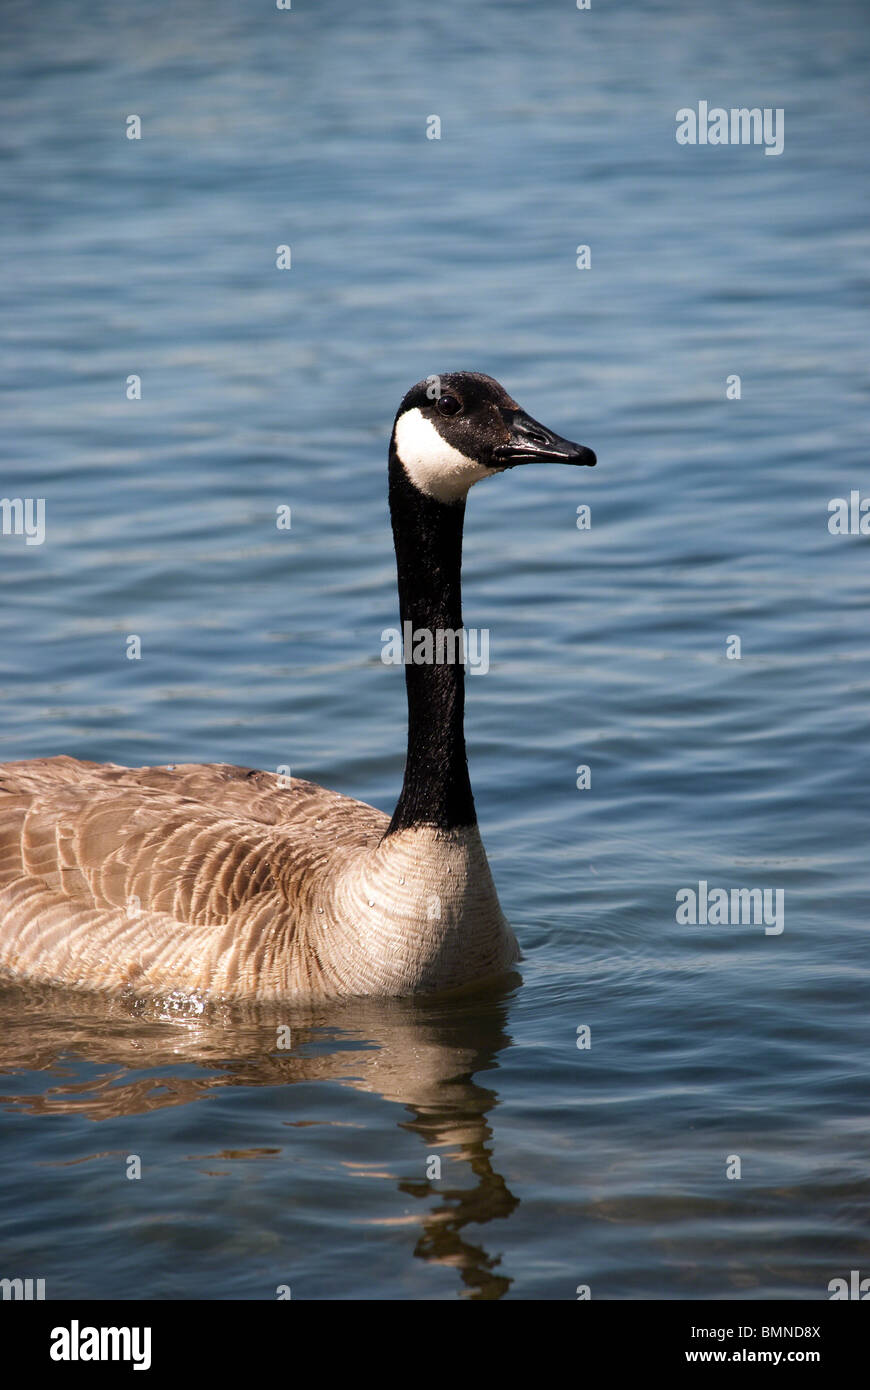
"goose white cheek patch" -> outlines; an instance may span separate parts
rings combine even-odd
[[[498,471],[484,466],[454,448],[442,438],[436,427],[416,407],[402,414],[395,427],[395,440],[398,457],[411,481],[421,492],[442,502],[453,502],[463,498],[474,483]]]

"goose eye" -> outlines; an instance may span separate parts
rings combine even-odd
[[[447,416],[453,416],[459,413],[462,407],[459,399],[452,395],[448,394],[442,394],[437,401],[437,407],[440,413]]]

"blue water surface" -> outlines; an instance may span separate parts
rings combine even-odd
[[[405,711],[402,671],[381,662],[381,631],[398,620],[385,483],[391,417],[406,388],[428,373],[469,368],[494,374],[531,414],[598,451],[596,471],[516,470],[474,490],[466,522],[465,622],[490,631],[491,670],[468,680],[467,740],[477,807],[499,892],[525,952],[518,977],[470,999],[194,1013],[7,982],[0,993],[0,1276],[45,1277],[47,1297],[272,1298],[286,1284],[295,1298],[577,1298],[827,1298],[830,1279],[870,1269],[867,771],[870,727],[870,536],[830,534],[829,500],[868,494],[868,12],[861,0],[599,5],[581,12],[567,0],[352,4],[58,0],[2,7],[3,497],[45,498],[45,543],[0,536],[0,761],[62,753],[129,765],[218,760],[297,773],[390,811],[401,783]],[[678,145],[675,112],[702,102],[783,110],[785,147]],[[701,883],[784,892],[784,929],[677,922],[676,894]],[[293,1048],[276,1048],[277,1024],[291,1024]]]

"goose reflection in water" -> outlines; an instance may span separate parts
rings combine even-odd
[[[519,978],[515,975],[482,993],[443,1001],[362,1000],[303,1006],[201,1006],[183,999],[150,1000],[110,997],[13,981],[0,986],[0,1089],[8,1092],[11,1076],[46,1072],[47,1083],[30,1092],[0,1095],[3,1105],[34,1116],[76,1115],[97,1121],[143,1116],[140,1149],[150,1149],[161,1140],[148,1131],[148,1113],[188,1105],[227,1087],[271,1087],[330,1081],[375,1095],[410,1112],[397,1123],[421,1140],[420,1178],[376,1166],[415,1207],[409,1215],[364,1218],[367,1225],[393,1226],[407,1221],[420,1227],[413,1252],[421,1260],[456,1269],[465,1298],[497,1300],[510,1288],[511,1278],[499,1269],[501,1256],[464,1237],[464,1229],[509,1217],[519,1204],[495,1166],[493,1130],[488,1118],[498,1094],[475,1078],[498,1067],[500,1054],[510,1041],[506,1030],[508,1005]],[[226,1173],[226,1160],[289,1156],[282,1148],[232,1146],[206,1156]],[[373,1174],[349,1154],[351,1144],[339,1158],[349,1177]],[[442,1179],[425,1177],[432,1156],[441,1158]],[[279,1029],[290,1027],[290,1049],[279,1047]],[[293,1173],[288,1161],[286,1191],[292,1194]],[[324,1122],[344,1128],[345,1117]],[[80,1279],[87,1292],[87,1270]]]

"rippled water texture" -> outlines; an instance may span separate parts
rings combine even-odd
[[[870,537],[830,535],[828,500],[868,493],[868,13],[863,3],[596,4],[295,4],[290,12],[222,0],[125,5],[47,1],[3,5],[3,496],[46,498],[45,544],[0,536],[0,760],[63,752],[131,764],[221,760],[294,772],[391,810],[402,777],[403,674],[380,661],[381,633],[397,616],[385,487],[386,440],[398,399],[418,377],[459,367],[495,374],[533,415],[599,452],[596,471],[518,470],[474,490],[466,527],[465,622],[491,631],[491,670],[469,680],[468,741],[477,807],[502,901],[525,950],[519,975],[492,993],[458,1001],[192,1013],[8,983],[0,993],[2,1276],[45,1277],[48,1297],[272,1298],[283,1283],[299,1298],[573,1298],[582,1284],[597,1298],[826,1298],[828,1280],[869,1266],[867,796]],[[678,146],[675,111],[699,103],[784,109],[785,148]],[[678,924],[676,893],[699,884],[784,891],[785,927]],[[128,114],[142,117],[142,140],[125,138]],[[292,270],[275,269],[280,244],[292,246]],[[141,376],[142,401],[125,399],[129,375]],[[278,506],[292,507],[292,530],[275,528]],[[126,659],[128,635],[141,637],[142,660]],[[730,374],[741,376],[741,400],[725,399]]]

